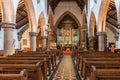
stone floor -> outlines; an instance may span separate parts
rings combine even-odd
[[[74,68],[71,56],[64,56],[61,62],[55,75],[53,79],[54,80],[77,80],[76,77]]]

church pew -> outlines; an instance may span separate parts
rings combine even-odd
[[[51,62],[48,57],[35,56],[23,56],[25,57],[21,56],[10,56],[6,58],[9,60],[11,59],[16,60],[39,60],[47,58],[46,59],[47,63],[48,75],[52,74],[51,73]],[[1,59],[6,59],[4,58],[0,58]]]
[[[90,70],[92,65],[96,66],[94,67],[105,68],[120,68],[120,61],[91,61],[83,60],[83,64],[82,73],[81,73],[84,79],[86,80],[87,76],[91,75],[90,74]]]
[[[20,54],[24,55],[29,54],[29,55],[36,54],[40,54],[41,56],[45,55],[43,56],[48,56],[52,58],[50,59],[54,59],[51,61],[53,61],[53,65],[56,65],[56,55],[57,57],[56,52],[55,50],[51,50],[49,51],[40,51],[42,52],[31,51],[23,53]],[[13,54],[16,55],[20,55],[18,54]]]
[[[103,58],[83,58],[82,62],[81,63],[80,69],[82,72],[83,65],[82,67],[83,63],[83,60],[92,61],[120,61],[120,58],[105,58],[101,57]]]
[[[2,70],[0,68],[0,80],[28,80],[28,74],[26,70],[24,69],[25,70],[15,71],[9,71],[9,74],[8,71]]]
[[[97,57],[95,58],[99,57],[103,57],[104,53],[103,54],[95,53],[97,54],[93,53],[89,53],[89,55],[86,51],[86,53],[82,53],[77,55],[77,60],[76,61],[79,69],[82,65],[82,63],[81,65],[83,58],[92,58]],[[81,69],[80,68],[80,70],[81,70]]]
[[[56,59],[55,61],[56,57],[55,59],[53,54],[52,56],[45,54],[32,53],[22,53],[24,54],[12,55],[16,57],[19,56],[26,57],[27,56],[32,57],[30,56],[39,57],[45,57],[49,58],[49,60],[52,65],[51,70],[52,68],[53,70],[56,63]]]
[[[91,69],[90,80],[120,80],[120,69],[101,69],[97,68],[94,66],[93,65]]]
[[[84,58],[119,58],[120,56],[119,54],[113,54],[109,53],[111,54],[102,53],[98,53],[94,54],[96,53],[92,53],[90,54],[81,54],[79,57],[79,59],[78,66],[81,72],[82,63]]]
[[[32,57],[30,56],[39,57],[37,56],[42,57],[46,57],[50,59],[52,65],[51,69],[55,69],[54,68],[56,65],[56,59],[54,54],[49,55],[47,54],[40,54],[40,52],[25,52],[27,53],[16,54],[11,56],[17,56],[15,57],[19,56],[26,57],[27,56]]]
[[[42,75],[41,77],[42,73],[41,75],[42,71],[41,70],[41,66],[40,62],[38,62],[34,64],[7,64],[9,63],[5,64],[0,64],[1,69],[9,72],[10,71],[16,71],[17,70],[18,71],[24,69],[26,69],[28,73],[28,80],[42,80]],[[44,80],[48,80],[46,79],[48,78],[44,79]]]
[[[46,54],[54,56],[52,57],[53,59],[52,58],[53,66],[56,66],[57,58],[56,60],[57,56],[57,50],[49,50],[51,51],[47,51]]]
[[[47,76],[47,66],[46,62],[47,64],[46,58],[32,57],[3,57],[5,58],[0,58],[1,61],[2,59],[1,63],[3,64],[4,61],[6,64],[9,63],[18,63],[22,64],[20,63],[24,64],[28,63],[28,64],[37,62],[40,61],[38,62],[43,62],[44,66],[43,68],[42,66],[43,71],[43,75],[46,80]],[[49,75],[51,71],[48,71],[48,73]],[[45,61],[43,61],[44,58]],[[5,60],[6,60],[6,61],[5,62]]]
[[[42,73],[44,78],[48,76],[46,75],[47,73],[47,66],[46,59],[42,60],[43,59],[39,60],[16,60],[18,59],[14,60],[16,59],[12,60],[8,60],[6,57],[6,59],[0,60],[0,64],[31,64],[35,63],[40,62],[41,64]],[[41,74],[41,76],[42,76],[42,75]]]

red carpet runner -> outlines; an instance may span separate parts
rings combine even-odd
[[[72,56],[72,51],[63,51],[63,56]]]

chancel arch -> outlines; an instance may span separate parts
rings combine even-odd
[[[80,36],[80,30],[78,29],[81,29],[81,26],[79,22],[75,16],[70,12],[65,12],[64,14],[60,16],[60,17],[56,23],[55,25],[55,29],[57,29],[56,34],[57,32],[57,45],[63,45],[61,46],[69,45],[78,46],[80,43],[80,39],[79,34]]]

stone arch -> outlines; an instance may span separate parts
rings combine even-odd
[[[55,30],[57,28],[60,22],[66,15],[70,15],[75,21],[77,24],[79,29],[80,28],[81,30],[81,25],[76,16],[74,16],[71,12],[67,11],[68,12],[63,13],[58,19],[55,25]]]
[[[59,25],[59,24],[64,17],[68,15],[69,16],[75,21],[78,27],[79,33],[79,37],[80,35],[79,40],[79,44],[77,45],[81,45],[81,25],[79,21],[75,15],[68,11],[67,11],[63,13],[57,20],[55,24],[55,28],[53,28],[57,30],[57,28]]]
[[[4,23],[8,22],[14,24],[15,22],[15,16],[13,16],[14,14],[14,8],[12,0],[7,1],[9,0],[0,0],[1,4],[2,14],[2,22]],[[6,7],[6,5],[7,5],[7,6]],[[6,14],[6,12],[7,12],[7,13]]]
[[[87,24],[87,19],[85,11],[83,11],[82,18],[82,25]],[[83,25],[82,28],[84,28]]]
[[[38,24],[40,29],[41,29],[41,36],[45,36],[45,31],[46,33],[45,28],[46,30],[45,23],[45,18],[43,12],[41,12],[39,18]]]
[[[98,40],[97,31],[96,22],[96,18],[94,12],[92,11],[90,15],[90,18],[88,26],[89,25],[88,33],[89,35],[88,34],[89,38],[89,49],[99,50],[98,49]]]
[[[105,27],[104,23],[106,19],[106,15],[109,7],[109,5],[112,0],[102,0],[99,11],[98,18],[98,29],[97,27],[99,33],[100,32],[104,32],[105,28]]]
[[[37,30],[37,23],[35,15],[35,10],[34,5],[32,0],[23,0],[24,3],[27,11],[29,15],[28,16],[29,24],[31,32],[36,32]],[[20,1],[21,0],[19,0],[19,1]],[[17,5],[18,5],[18,4],[17,3]]]
[[[88,49],[88,45],[87,47],[88,43],[88,41],[87,37],[88,39],[87,27],[88,29],[87,24],[87,17],[85,11],[85,9],[82,14],[82,20],[81,33],[81,47],[84,46],[86,46],[84,47]]]
[[[50,10],[48,18],[48,22],[50,26],[50,27],[53,31],[54,25],[53,26],[54,23],[53,12],[54,11]]]
[[[42,49],[42,43],[43,45],[42,41],[42,37],[45,36],[45,28],[46,30],[45,25],[45,18],[43,12],[41,12],[39,16],[38,25],[38,33],[36,41],[37,42],[36,47],[37,45],[37,49],[38,51],[41,47]]]
[[[89,31],[89,36],[94,36],[94,31],[96,23],[96,20],[94,12],[91,12],[91,14],[89,22],[90,22],[89,25],[89,30],[88,33]]]

